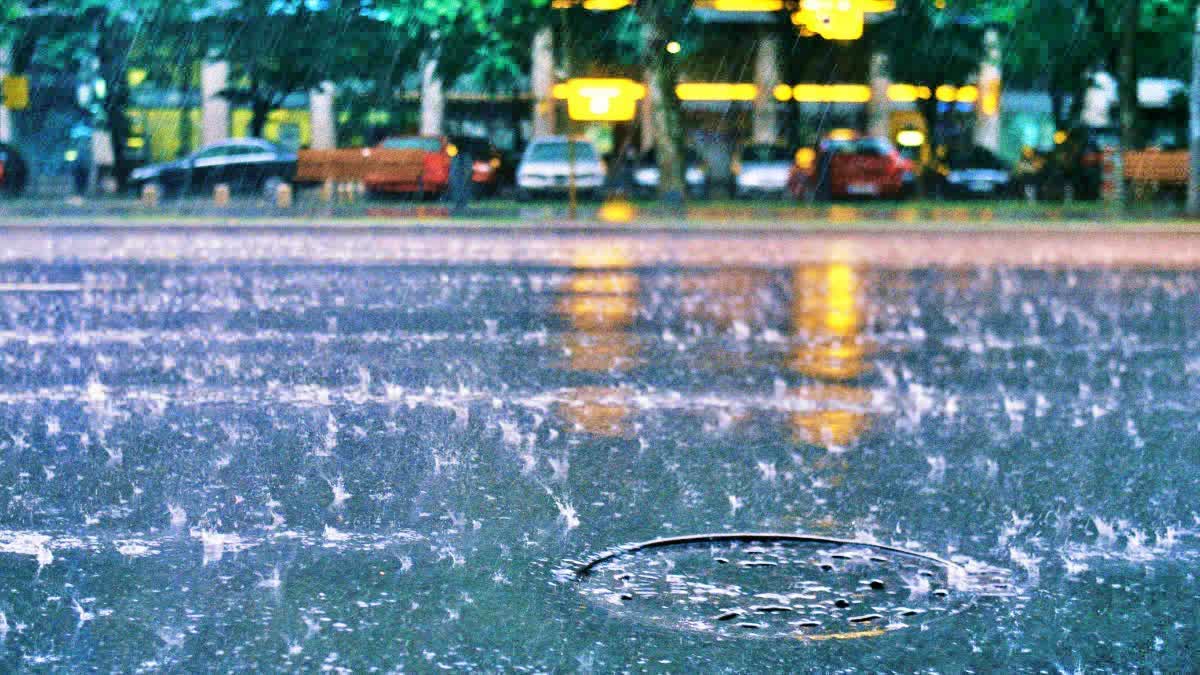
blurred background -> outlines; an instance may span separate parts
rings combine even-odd
[[[679,198],[895,198],[1184,199],[1188,178],[1187,129],[1195,3],[1188,0],[1065,0],[998,2],[955,0],[337,0],[2,0],[0,58],[4,97],[0,115],[0,186],[44,194],[121,192],[151,184],[163,191],[231,182],[234,188],[275,188],[280,181],[359,180],[370,193],[439,193],[450,189],[449,163],[461,148],[471,160],[471,180],[480,195],[563,196],[578,178],[589,193]],[[312,162],[331,158],[295,152],[379,146],[425,152],[411,172],[390,165],[314,170]],[[599,159],[593,168],[573,167],[575,145],[558,152],[560,166],[522,162],[531,143],[575,136],[580,153]],[[270,143],[255,148],[225,141],[254,137]]]

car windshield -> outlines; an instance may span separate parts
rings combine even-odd
[[[689,148],[685,150],[685,161],[688,166],[699,165],[702,161],[697,152]],[[655,150],[652,149],[645,152],[641,158],[642,165],[657,166],[657,155]]]
[[[428,152],[437,152],[441,150],[442,142],[439,138],[433,137],[405,137],[401,138],[390,138],[386,139],[382,142],[381,147],[386,149],[409,150],[420,150]]]
[[[546,142],[535,144],[529,148],[528,161],[549,162],[562,162],[569,161],[568,142]],[[575,161],[593,161],[597,159],[595,148],[590,143],[582,142],[574,142]]]
[[[741,156],[742,163],[763,162],[783,162],[792,163],[794,153],[782,146],[772,145],[750,145],[742,149]]]
[[[463,153],[479,157],[492,154],[492,149],[490,144],[487,140],[476,137],[452,137],[451,142]]]
[[[963,169],[996,169],[1001,170],[1010,168],[1004,162],[986,149],[975,147],[970,149],[951,154],[949,158],[949,165],[954,168]]]

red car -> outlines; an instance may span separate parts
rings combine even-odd
[[[915,164],[904,157],[885,139],[872,137],[856,138],[825,139],[806,167],[799,162],[792,168],[788,183],[791,194],[798,198],[876,197],[881,198],[900,198],[909,194],[913,188],[915,176]]]
[[[419,166],[406,166],[372,171],[364,177],[365,188],[372,193],[416,193],[424,195],[439,195],[444,193],[449,185],[451,161],[459,150],[445,137],[412,136],[408,137],[390,137],[383,140],[377,147],[384,149],[421,151]]]

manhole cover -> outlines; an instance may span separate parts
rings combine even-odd
[[[891,546],[816,536],[760,533],[720,533],[653,540],[613,549],[565,571],[585,597],[613,614],[631,621],[728,637],[789,637],[810,641],[869,637],[924,624],[961,611],[985,595],[1011,595],[1011,575],[1005,570],[976,563],[965,564]]]

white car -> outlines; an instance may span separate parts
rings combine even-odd
[[[532,141],[527,147],[518,166],[516,179],[518,191],[518,199],[525,200],[536,194],[565,194],[570,187],[571,161],[570,150],[573,145],[574,182],[576,190],[583,196],[590,197],[599,195],[606,182],[607,172],[606,167],[595,147],[590,141],[576,139],[572,141],[565,137],[548,137]]]
[[[789,175],[794,163],[794,154],[782,146],[758,144],[751,144],[743,147],[732,167],[734,175],[734,194],[738,199],[756,194],[766,194],[782,196],[787,188]]]
[[[658,167],[655,151],[651,149],[642,155],[634,171],[633,176],[635,194],[639,196],[650,196],[657,193],[660,179],[660,171]],[[689,148],[685,152],[685,181],[688,190],[689,196],[702,199],[707,198],[709,191],[709,179],[707,166],[695,151]]]

